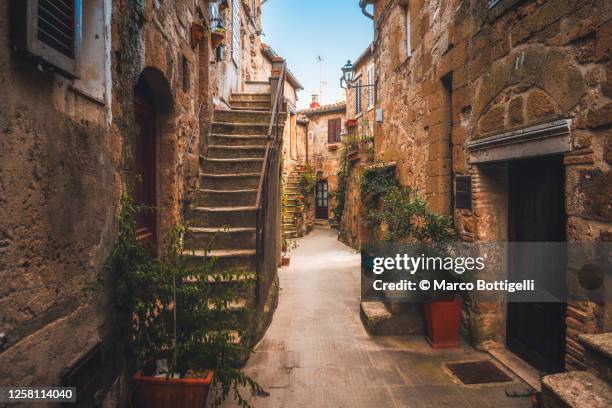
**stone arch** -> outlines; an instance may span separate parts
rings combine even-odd
[[[543,93],[538,95],[543,100],[549,103],[549,97],[554,103],[555,109],[558,116],[568,116],[573,108],[577,106],[587,91],[586,81],[579,69],[563,51],[540,44],[528,44],[514,50],[506,56],[493,63],[489,73],[476,87],[476,97],[474,103],[474,116],[475,120],[474,135],[478,134],[479,125],[483,119],[483,115],[490,114],[498,98],[503,96],[509,90],[521,89],[525,91],[532,89]]]
[[[484,109],[475,125],[474,132],[476,138],[489,135],[496,132],[513,130],[555,120],[563,116],[561,108],[555,99],[542,88],[526,83],[519,83],[505,89],[495,96]]]

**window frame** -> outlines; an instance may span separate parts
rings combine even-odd
[[[341,123],[342,119],[340,118],[329,118],[328,121],[328,132],[327,143],[341,143],[342,124]],[[333,138],[330,129],[334,130]]]
[[[241,0],[232,0],[231,21],[232,36],[231,41],[231,58],[234,63],[238,69],[241,65],[240,44],[240,38],[241,20],[240,16]]]
[[[80,54],[82,46],[82,0],[72,0],[74,13],[73,18],[73,32],[72,57],[66,55],[49,45],[38,39],[38,8],[39,0],[12,0],[10,5],[13,15],[10,19],[16,22],[22,22],[23,26],[19,27],[21,24],[13,24],[13,40],[16,46],[28,55],[39,58],[45,64],[64,76],[70,79],[78,78],[80,70]]]
[[[403,7],[405,8],[404,15],[405,20],[404,24],[404,28],[406,32],[405,35],[405,44],[404,44],[406,51],[406,56],[407,58],[412,56],[411,37],[411,21],[410,4],[409,2]]]
[[[375,71],[375,67],[373,63],[370,63],[367,68],[366,72],[368,84],[367,99],[367,109],[370,110],[375,106],[376,100]]]
[[[362,104],[361,91],[362,78],[358,78],[355,82],[355,104],[354,106],[355,110],[355,114],[356,116],[361,114],[363,110]]]

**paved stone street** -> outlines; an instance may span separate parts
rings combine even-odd
[[[479,407],[530,407],[529,398],[508,398],[504,391],[523,391],[528,388],[518,381],[501,384],[478,386],[463,386],[450,373],[443,363],[450,361],[488,359],[488,355],[477,352],[467,346],[454,350],[432,350],[422,336],[370,337],[363,328],[359,315],[359,254],[336,240],[336,231],[320,228],[300,241],[299,247],[292,252],[291,266],[280,270],[281,291],[279,305],[270,328],[249,361],[246,371],[271,393],[269,397],[252,399],[254,407]],[[231,402],[223,406],[235,406]]]

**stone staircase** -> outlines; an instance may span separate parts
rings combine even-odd
[[[301,175],[298,170],[294,169],[287,176],[285,180],[283,204],[284,202],[283,217],[283,235],[285,239],[297,238],[303,236],[302,227],[303,222],[300,222],[296,215],[296,211],[304,212],[304,207],[303,203],[298,201],[297,197],[302,194],[299,186]]]
[[[230,306],[238,311],[257,310],[256,263],[256,202],[267,142],[267,134],[271,113],[271,98],[269,94],[233,94],[230,99],[232,110],[215,110],[211,133],[208,140],[208,155],[200,157],[200,174],[199,187],[195,193],[188,222],[189,226],[185,238],[185,252],[196,261],[207,255],[216,259],[215,266],[218,271],[242,270],[249,273],[241,278],[253,280],[252,288],[245,293],[239,293],[241,298]],[[258,338],[256,317],[243,322],[248,332],[254,334],[253,342]],[[232,278],[210,283],[217,285],[232,284]]]
[[[573,407],[578,408],[600,408],[612,406],[612,333],[580,335],[580,341],[585,350],[584,357],[587,371],[575,371],[545,376],[542,381],[542,391],[544,406],[548,408]]]

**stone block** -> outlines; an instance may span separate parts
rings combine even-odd
[[[609,23],[605,24],[597,31],[596,36],[595,44],[594,57],[596,61],[600,61],[610,59],[610,55],[612,55],[612,24]]]
[[[612,387],[590,373],[576,371],[572,372],[545,376],[542,381],[542,390],[544,405],[547,408],[564,408],[568,407],[579,408],[602,408],[610,406],[610,395],[612,395]]]
[[[608,103],[602,107],[590,111],[587,115],[587,126],[591,128],[595,128],[604,126],[609,125],[612,121],[612,103]]]
[[[505,126],[505,115],[506,117],[505,107],[498,105],[490,109],[480,120],[480,133],[487,133],[503,129]]]
[[[555,111],[554,101],[545,93],[541,90],[535,89],[527,95],[527,115],[530,120],[535,120],[547,117],[553,115]]]
[[[523,111],[523,98],[519,96],[512,99],[509,104],[508,115],[509,122],[511,126],[518,125],[522,124],[524,122]]]

